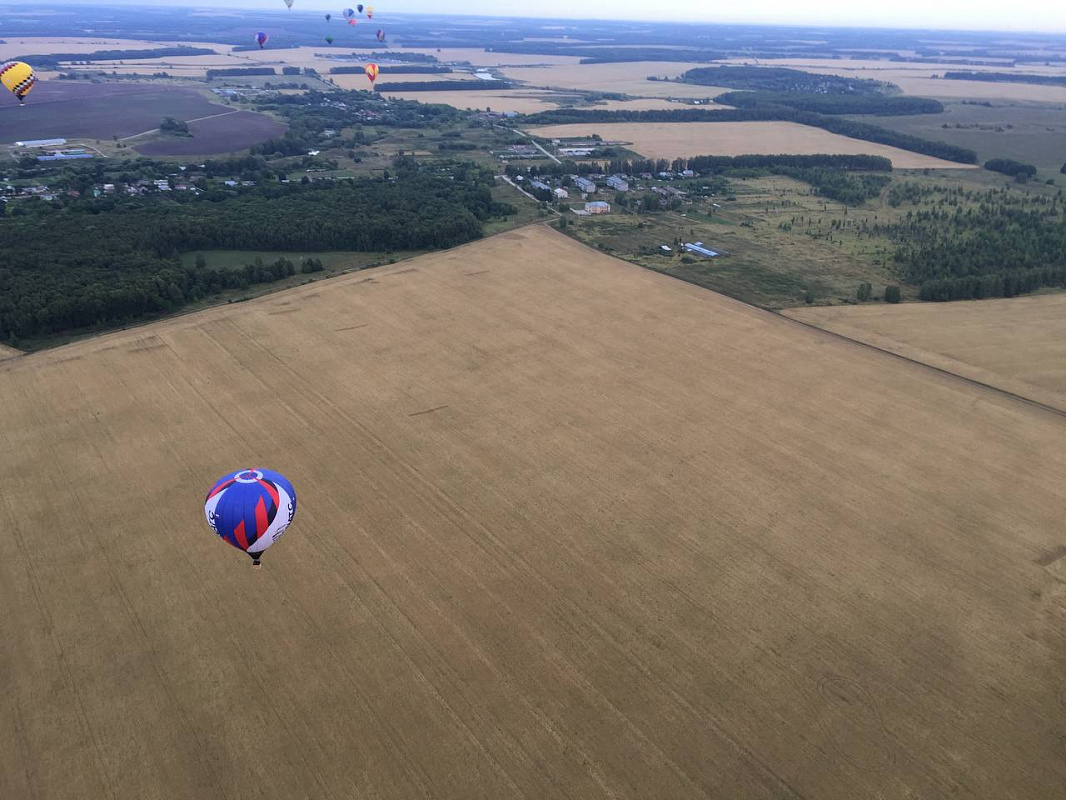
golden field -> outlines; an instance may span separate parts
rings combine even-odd
[[[429,103],[450,105],[462,109],[491,109],[498,112],[511,111],[522,113],[532,113],[555,109],[559,105],[554,101],[560,96],[556,93],[537,90],[509,89],[502,88],[499,92],[484,90],[456,91],[441,91],[383,92],[387,97]],[[346,76],[330,76],[337,79]]]
[[[1055,576],[1066,490],[1066,427],[1049,412],[603,255],[537,225],[457,249],[0,363],[0,597],[4,646],[0,669],[0,784],[9,798],[493,798],[1059,798],[1065,780],[1062,673],[1066,667],[1066,585]],[[204,492],[225,471],[258,463],[286,472],[300,493],[296,522],[257,570],[208,530],[201,513]]]
[[[972,167],[880,144],[854,139],[820,129],[791,122],[667,122],[663,123],[577,123],[529,128],[530,133],[547,138],[576,138],[596,133],[607,141],[623,141],[632,143],[632,149],[646,157],[671,159],[704,155],[781,154],[868,154],[888,157],[897,169],[935,168],[940,169],[959,169]]]
[[[524,82],[532,87],[545,87],[628,94],[639,97],[650,97],[692,99],[707,99],[730,90],[725,88],[647,80],[647,76],[675,77],[690,69],[701,65],[687,62],[625,62],[621,63],[587,64],[535,67],[503,67],[501,71],[506,77]]]
[[[1012,298],[960,302],[796,308],[783,312],[790,317],[1035,400],[1066,411],[1066,294],[1051,294]]]

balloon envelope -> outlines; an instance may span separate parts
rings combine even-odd
[[[32,68],[26,63],[19,61],[10,61],[0,65],[0,82],[18,98],[20,104],[37,82],[37,78]]]
[[[364,7],[361,3],[356,6],[356,10],[360,13],[364,12],[363,11]]]
[[[366,11],[366,15],[368,19],[372,19],[373,15],[373,8],[369,6],[367,6]]]
[[[354,17],[355,11],[351,8],[346,8],[343,12],[343,16],[348,19]]]
[[[325,40],[328,44],[332,44],[334,40],[335,39],[331,36],[327,36],[326,35]]]
[[[325,18],[328,23],[331,19],[331,14],[326,14],[325,17]]]
[[[264,46],[268,39],[268,35],[264,32],[258,32],[255,37],[256,42],[258,43],[262,50]]]
[[[366,66],[364,71],[367,76],[373,85],[379,72],[379,66],[375,63],[371,63]]]
[[[292,485],[282,474],[266,469],[256,468],[240,470],[225,475],[214,484],[205,499],[205,515],[209,526],[227,543],[255,557],[274,543],[291,523],[296,511],[296,495]]]
[[[383,29],[379,29],[376,34],[379,41],[384,41],[385,39],[385,33]]]
[[[292,7],[294,0],[284,0],[286,6],[290,9]]]

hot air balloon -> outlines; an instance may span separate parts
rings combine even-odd
[[[347,21],[349,25],[353,26],[357,24],[357,20],[355,18],[351,18]]]
[[[286,7],[291,10],[294,0],[284,0]]]
[[[325,38],[326,43],[330,45],[333,43],[334,39],[332,36],[327,35]]]
[[[24,101],[25,96],[30,92],[37,81],[34,71],[28,64],[18,61],[12,61],[0,64],[0,82],[15,95],[21,105]]]
[[[258,32],[255,36],[255,41],[259,44],[260,50],[264,48],[265,44],[268,40],[268,35],[264,32]]]
[[[366,13],[367,19],[372,19],[373,15],[373,9],[371,6],[367,6],[366,9]]]
[[[376,34],[378,41],[385,42],[385,33],[383,29],[378,29]]]
[[[296,510],[296,495],[292,485],[282,474],[261,468],[238,470],[223,476],[212,487],[205,498],[205,514],[208,523],[223,540],[252,557],[254,566],[258,566],[263,552],[279,538],[292,521]]]
[[[356,12],[351,8],[344,8],[343,15],[346,19],[350,19],[354,17]]]
[[[365,67],[364,72],[372,84],[374,83],[379,72],[379,66],[375,63],[370,63]]]
[[[328,12],[325,16],[326,21],[329,22],[331,19],[331,14],[328,14]]]
[[[360,13],[362,13],[364,9],[364,7],[361,3],[356,6],[356,11]]]

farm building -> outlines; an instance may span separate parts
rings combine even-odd
[[[595,193],[597,188],[594,182],[585,178],[574,176],[573,181],[574,185],[583,192],[588,193]]]
[[[50,139],[32,140],[20,141],[16,141],[15,145],[19,147],[33,148],[46,147],[58,147],[66,144],[66,139],[62,138],[54,138]]]
[[[563,188],[556,188],[553,192],[554,196],[559,199],[565,199],[569,197],[569,194],[567,190]]]
[[[561,148],[557,151],[559,155],[565,157],[584,157],[591,156],[595,149],[585,147],[583,148]]]
[[[585,204],[585,211],[590,214],[610,213],[611,208],[609,203],[602,201],[595,201],[593,202],[589,202]]]
[[[531,180],[529,184],[532,188],[544,191],[550,191],[551,187],[541,181],[537,180]]]
[[[685,251],[711,258],[716,257],[720,254],[705,247],[702,242],[697,242],[695,243],[684,243],[683,247]]]
[[[625,192],[629,190],[629,182],[620,176],[614,175],[607,178],[607,185],[621,192]]]

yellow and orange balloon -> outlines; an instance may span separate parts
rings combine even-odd
[[[18,61],[10,61],[0,65],[0,82],[17,97],[20,104],[24,103],[24,98],[32,89],[37,82],[37,78],[32,68],[26,63]]]
[[[379,73],[379,66],[375,63],[371,63],[366,66],[364,71],[369,80],[373,84]]]

